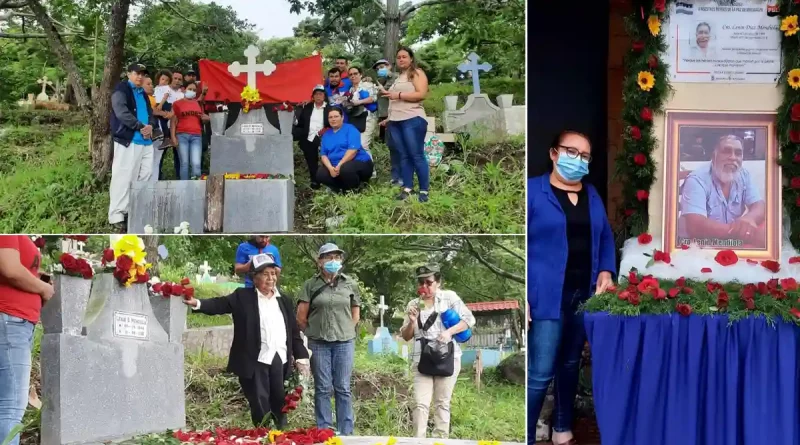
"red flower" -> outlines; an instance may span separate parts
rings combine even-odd
[[[171,283],[167,282],[168,283],[163,283],[161,290],[162,296],[167,297],[169,297],[172,293],[172,287],[173,285]]]
[[[635,285],[640,283],[637,273],[633,271],[632,270],[629,274],[628,279],[629,283]]]
[[[754,284],[750,283],[750,284],[745,285],[741,292],[741,298],[744,299],[754,299],[756,294],[757,288]]]
[[[185,290],[183,286],[176,284],[174,284],[171,289],[171,294],[175,296],[181,296],[184,294],[184,290]]]
[[[721,250],[716,254],[715,259],[720,265],[725,266],[729,266],[737,263],[739,259],[737,255],[734,251],[730,250]]]
[[[796,201],[796,206],[799,207],[800,207],[800,197],[799,195]]]
[[[712,271],[712,269],[707,267],[705,267],[701,269],[701,273],[711,273]]]
[[[780,269],[780,264],[776,261],[771,260],[761,261],[761,265],[765,268],[769,270],[774,273],[777,273]]]
[[[185,299],[190,299],[194,297],[195,289],[192,287],[185,287],[184,290],[184,295]]]
[[[665,8],[666,0],[654,0],[653,5],[654,9],[658,12],[664,12]]]
[[[754,310],[755,308],[755,303],[753,299],[744,299],[744,301],[746,309],[750,310]]]
[[[795,177],[791,179],[790,183],[790,187],[793,189],[800,189],[800,177]]]
[[[646,155],[639,153],[634,156],[634,163],[637,165],[641,166],[645,166],[647,163],[647,159]]]
[[[46,242],[45,238],[41,237],[38,237],[34,242],[35,246],[40,249],[45,247],[46,243]]]
[[[130,256],[126,255],[120,255],[116,260],[116,268],[121,269],[126,271],[130,270],[133,265],[133,260]]]
[[[773,290],[777,289],[779,284],[779,280],[775,278],[768,280],[767,284],[766,284],[768,289]]]
[[[145,274],[137,275],[136,283],[147,283],[150,279],[149,273],[147,272],[143,273]]]
[[[632,50],[635,52],[640,52],[644,50],[645,44],[643,41],[636,41],[632,42]]]
[[[114,250],[110,248],[103,250],[102,263],[105,264],[113,262],[114,262],[115,259]]]
[[[624,210],[624,214],[626,217],[630,217],[634,215],[635,211],[636,210],[630,209],[626,209]]]
[[[296,386],[294,390],[298,395],[302,395],[304,388],[301,386]]]
[[[796,104],[792,105],[790,115],[791,113],[791,120],[794,121],[800,121],[800,104]]]
[[[86,260],[82,259],[77,259],[77,271],[81,274],[84,279],[91,279],[94,273],[94,272],[90,264]]]
[[[648,59],[648,66],[650,69],[654,69],[658,67],[659,63],[659,59],[654,55],[650,55]]]
[[[629,129],[630,135],[632,139],[636,140],[640,140],[642,135],[641,134],[641,130],[636,126],[631,126]]]
[[[637,237],[639,244],[643,245],[648,244],[653,241],[652,240],[652,236],[648,233],[642,233]]]
[[[652,110],[648,107],[643,107],[640,113],[640,116],[642,120],[647,122],[652,121],[653,115]]]
[[[680,294],[681,290],[681,288],[677,287],[673,287],[675,288],[671,288],[668,293],[669,298],[675,298]]]
[[[681,277],[675,281],[676,286],[681,287],[685,287],[685,285],[686,279],[683,277]]]
[[[789,131],[789,138],[792,143],[800,143],[800,131],[793,129]]]
[[[654,253],[653,258],[655,262],[663,262],[669,264],[671,263],[671,257],[669,253],[663,252],[655,249]]]
[[[800,309],[796,308],[791,308],[789,312],[797,318],[800,318]]]
[[[665,290],[661,289],[658,281],[654,278],[644,278],[641,282],[637,287],[638,291],[644,294],[650,294],[654,299],[658,300],[662,300],[666,299],[667,295]]]
[[[77,259],[71,255],[67,253],[63,253],[60,257],[60,262],[63,267],[67,271],[71,272],[76,270],[77,266]]]
[[[120,283],[124,283],[130,280],[131,276],[128,270],[124,269],[117,268],[113,273],[113,275]]]
[[[769,288],[766,283],[760,281],[757,285],[757,292],[760,294],[765,295],[769,293]]]
[[[728,306],[729,301],[729,297],[727,293],[725,291],[721,291],[718,295],[717,300],[717,305],[719,308],[723,308]]]
[[[789,278],[781,279],[780,281],[780,285],[783,290],[788,291],[794,291],[798,290],[798,283],[795,278]]]
[[[787,296],[785,292],[781,290],[775,289],[770,292],[770,293],[775,300],[784,300],[788,297]]]
[[[637,293],[631,293],[628,297],[628,299],[627,299],[629,303],[637,307],[640,303],[640,295]]]
[[[190,284],[190,282],[189,278],[186,278],[186,277],[182,279],[180,283],[181,285],[186,286]]]
[[[684,316],[688,316],[692,314],[692,309],[691,305],[683,303],[678,303],[675,308],[677,312]]]
[[[637,190],[636,195],[637,199],[640,201],[644,201],[648,199],[649,197],[649,192],[645,190]]]
[[[793,162],[796,163],[800,163],[800,152],[799,154],[795,154],[794,159],[793,157]]]
[[[722,290],[723,288],[721,284],[713,282],[714,281],[709,281],[706,283],[706,287],[709,293],[712,293],[718,290]]]
[[[800,256],[796,256],[794,257],[790,257],[788,261],[789,264],[800,264]]]
[[[151,288],[154,293],[161,293],[163,285],[163,283],[156,283]]]

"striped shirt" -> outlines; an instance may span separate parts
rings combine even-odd
[[[453,291],[439,289],[434,297],[434,302],[433,306],[425,309],[424,304],[420,298],[416,298],[410,301],[406,308],[406,314],[402,330],[408,326],[411,322],[407,314],[412,307],[419,307],[420,311],[418,315],[420,322],[424,325],[429,316],[435,311],[440,314],[449,309],[454,310],[459,316],[462,321],[466,322],[470,328],[474,326],[476,321],[472,313],[458,295]],[[415,340],[411,356],[414,364],[418,364],[421,351],[421,344],[419,340],[424,337],[429,340],[435,340],[442,332],[446,330],[440,316],[437,319],[427,331],[421,332],[416,322],[414,324],[414,336]],[[455,345],[454,350],[455,358],[459,359],[462,354],[461,348],[457,342],[454,342]]]

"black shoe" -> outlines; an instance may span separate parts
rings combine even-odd
[[[407,200],[411,193],[411,192],[406,190],[402,190],[396,197],[396,200],[402,201]]]
[[[127,224],[124,222],[118,222],[120,223],[116,223],[112,224],[113,230],[115,233],[122,234],[126,234],[127,232]]]
[[[321,188],[321,184],[316,182],[311,182],[310,186],[312,190],[317,190]]]
[[[275,421],[276,429],[283,431],[287,430],[288,424],[287,416],[285,414],[281,414],[279,417],[275,418]]]
[[[420,203],[423,203],[428,202],[429,198],[429,194],[426,192],[420,192],[418,196],[418,199]]]

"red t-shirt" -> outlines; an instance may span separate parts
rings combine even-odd
[[[42,305],[41,295],[23,291],[13,287],[0,276],[0,312],[36,323],[39,321]],[[34,277],[39,278],[39,269],[41,262],[41,254],[30,238],[24,235],[0,235],[0,249],[13,249],[18,251],[20,255],[20,262]]]
[[[202,128],[201,117],[203,112],[198,101],[186,99],[182,99],[175,102],[172,106],[172,110],[177,118],[178,122],[176,129],[176,133],[183,133],[195,135],[202,135]]]

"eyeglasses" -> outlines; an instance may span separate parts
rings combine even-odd
[[[581,153],[577,148],[560,145],[556,146],[560,149],[563,149],[567,156],[573,159],[580,157],[584,162],[589,163],[593,160],[592,156],[587,153]]]
[[[418,284],[423,285],[432,286],[435,282],[435,280],[430,280],[423,278],[418,279]]]

